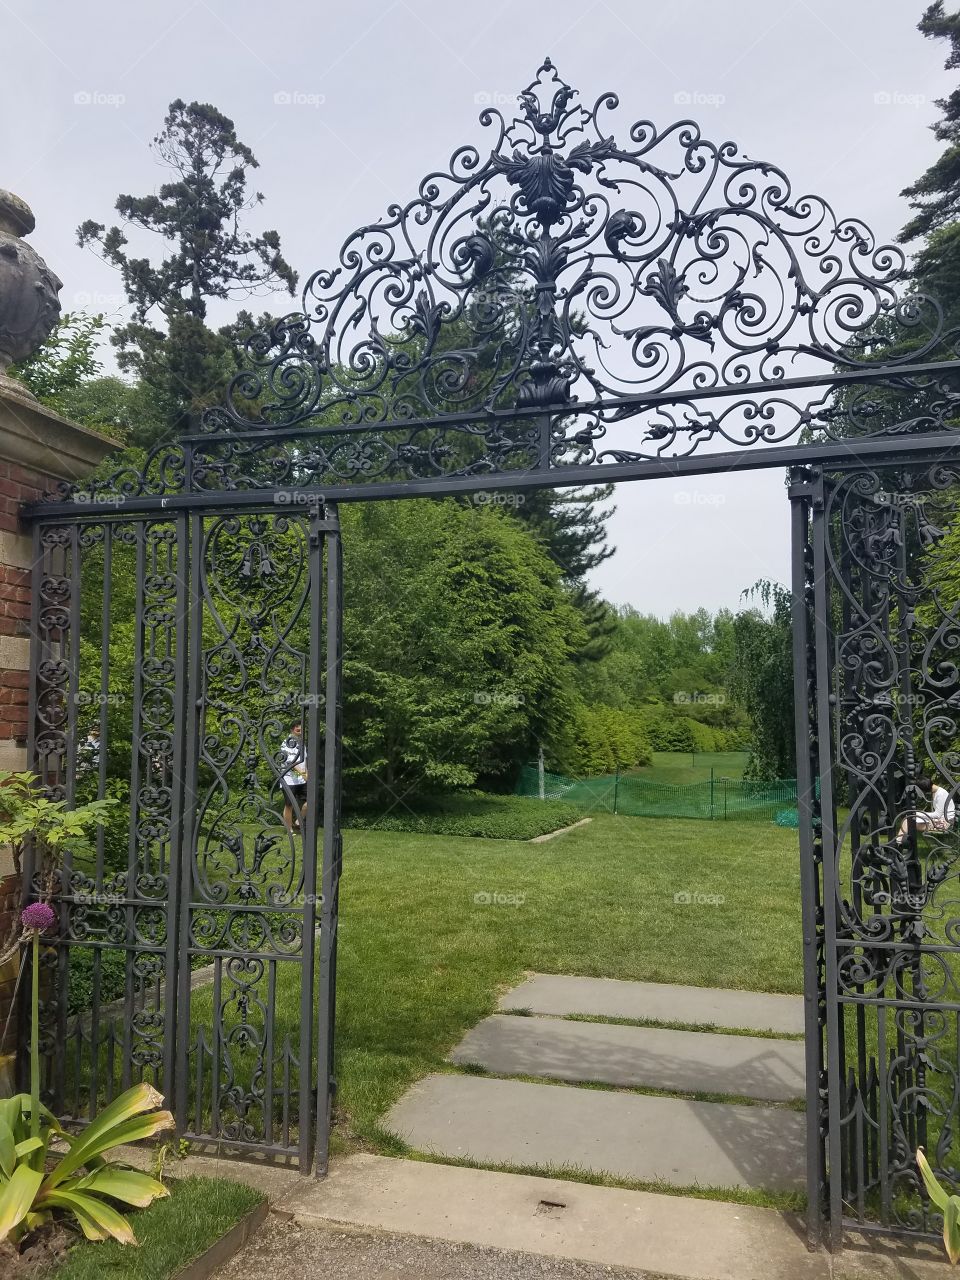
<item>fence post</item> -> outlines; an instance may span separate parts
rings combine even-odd
[[[614,803],[614,807],[613,811],[615,815],[618,813],[618,800],[620,776],[619,763],[616,768]]]
[[[714,778],[714,767],[711,767],[710,774],[710,817],[712,821],[715,815],[714,810],[714,787],[715,783]]]
[[[724,806],[724,818],[726,821],[727,815],[727,781],[728,781],[725,777],[723,780]]]
[[[545,800],[545,775],[544,752],[541,744],[538,751],[538,795],[541,801]]]

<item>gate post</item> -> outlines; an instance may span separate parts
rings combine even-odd
[[[805,1026],[806,1111],[807,1123],[806,1156],[808,1211],[808,1239],[812,1245],[822,1244],[826,1189],[823,1099],[824,1067],[823,1036],[824,1007],[821,884],[822,848],[816,785],[818,735],[815,702],[817,683],[811,627],[812,582],[812,549],[810,543],[810,523],[814,502],[822,506],[821,481],[797,470],[791,473],[790,495],[792,526],[792,622],[798,818],[800,859]]]
[[[336,505],[327,503],[325,513],[333,528],[326,534],[325,581],[325,624],[323,640],[318,628],[310,641],[315,655],[323,642],[326,646],[323,801],[323,830],[319,956],[316,1113],[317,1134],[314,1166],[317,1176],[324,1176],[328,1169],[330,1133],[336,1088],[334,1061],[339,883],[342,865],[341,802],[342,704],[342,546]]]

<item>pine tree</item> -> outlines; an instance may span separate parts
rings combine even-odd
[[[98,245],[105,260],[120,271],[124,289],[133,310],[133,320],[112,334],[121,368],[136,375],[161,399],[171,428],[188,428],[202,408],[218,400],[233,369],[229,336],[210,329],[206,324],[208,300],[231,299],[280,288],[294,293],[298,276],[282,256],[278,232],[271,229],[255,235],[240,228],[244,215],[263,201],[262,193],[247,193],[248,173],[259,165],[252,151],[238,139],[233,121],[209,104],[176,100],[171,104],[162,129],[152,142],[156,155],[173,176],[156,194],[139,197],[120,194],[114,207],[124,223],[159,236],[163,247],[159,263],[131,253],[124,229],[87,220],[78,229],[79,245]]]

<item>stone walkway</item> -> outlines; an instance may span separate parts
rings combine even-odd
[[[450,1056],[452,1062],[484,1073],[434,1074],[418,1082],[386,1116],[385,1126],[421,1152],[487,1164],[566,1169],[611,1174],[634,1181],[776,1191],[804,1189],[805,1117],[799,1109],[778,1105],[802,1099],[804,1091],[804,1045],[794,1037],[803,1025],[803,1001],[796,997],[538,974],[505,995],[497,1013],[469,1031]],[[595,1018],[665,1021],[767,1034],[732,1034],[570,1019],[570,1014]],[[630,1088],[696,1096],[654,1096]],[[529,1082],[529,1076],[559,1083]]]

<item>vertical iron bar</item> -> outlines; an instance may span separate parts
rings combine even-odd
[[[813,789],[815,785],[811,768],[809,667],[808,656],[810,642],[806,587],[807,583],[806,551],[810,514],[809,487],[794,486],[791,490],[792,553],[792,626],[798,817],[799,827],[805,1030],[806,1108],[807,1231],[811,1244],[819,1245],[822,1235],[823,1150],[820,1129],[820,1083],[823,1065],[818,948],[818,934]]]
[[[826,991],[827,1105],[827,1133],[829,1204],[829,1237],[832,1248],[839,1247],[842,1237],[842,1202],[841,1127],[844,1078],[841,1057],[841,1012],[838,994],[837,952],[837,859],[833,781],[833,750],[831,622],[831,594],[828,564],[829,517],[826,512],[825,480],[822,468],[817,473],[812,496],[813,591],[813,625],[815,641],[815,693],[820,789],[824,931],[824,962]]]
[[[109,649],[111,604],[112,541],[113,525],[106,519],[103,526],[103,569],[101,591],[100,643],[101,651],[99,725],[97,771],[97,799],[103,799],[106,794],[107,768],[110,653]],[[95,1114],[98,1095],[101,1033],[100,1014],[103,954],[99,946],[93,949],[92,964],[93,971],[90,1016],[91,1071],[90,1080],[90,1115]],[[94,878],[95,892],[104,892],[105,831],[103,825],[98,825],[96,835],[96,862]]]
[[[134,979],[135,907],[132,902],[138,897],[139,847],[138,841],[141,737],[143,644],[144,632],[147,522],[138,522],[135,526],[136,557],[133,690],[133,707],[131,733],[130,814],[128,836],[127,883],[125,917],[125,984],[121,1063],[121,1090],[128,1088],[131,1083],[132,1032],[135,1009],[135,990]]]
[[[191,907],[197,839],[197,790],[199,737],[202,727],[203,587],[204,524],[202,515],[189,513],[188,520],[189,571],[186,584],[189,613],[187,628],[187,682],[184,712],[184,776],[181,806],[180,874],[177,881],[176,1022],[175,1097],[174,1114],[177,1132],[181,1134],[188,1128],[189,1059],[191,1048],[191,999],[190,974]],[[199,1042],[195,1050],[198,1056],[197,1089],[202,1081],[199,1063],[202,1054]],[[220,1011],[215,1002],[213,1036]],[[197,1096],[196,1111],[200,1113],[201,1097]]]
[[[185,787],[184,764],[186,745],[188,662],[190,656],[187,639],[191,614],[190,585],[190,516],[181,512],[176,518],[176,613],[174,624],[175,666],[171,809],[170,816],[170,856],[167,877],[166,929],[164,971],[164,996],[163,1093],[169,1104],[176,1097],[178,1073],[177,1052],[177,1014],[179,1002],[179,904],[182,892],[181,869],[186,839],[185,824]],[[187,1080],[187,1061],[182,1064],[182,1076]],[[185,968],[189,979],[190,968],[187,962]]]
[[[70,528],[70,561],[69,570],[70,592],[69,620],[64,647],[69,672],[67,710],[65,776],[60,779],[68,808],[73,808],[76,801],[76,770],[77,760],[76,739],[77,711],[79,699],[80,605],[80,526],[75,521]],[[56,1001],[57,1046],[67,1046],[70,947],[67,941],[71,932],[72,902],[74,883],[72,854],[68,843],[63,847],[59,872],[59,889],[61,900],[60,940],[57,952],[55,997]],[[66,1078],[66,1054],[55,1049],[53,1059],[52,1109],[57,1112],[64,1103]],[[95,1099],[91,1099],[91,1119],[96,1113]]]
[[[38,755],[38,705],[41,665],[50,657],[48,644],[40,632],[40,605],[42,584],[48,565],[48,553],[42,546],[42,526],[38,520],[32,527],[32,570],[30,650],[30,673],[28,699],[27,744],[27,768],[37,775],[42,790],[47,786],[47,766],[45,761],[42,768]],[[26,1052],[21,1049],[29,1043],[30,1002],[26,983],[21,982],[16,1016],[18,1031],[15,1071],[18,1091],[27,1091],[29,1084],[29,1065]],[[26,841],[23,848],[21,872],[21,906],[30,901],[35,870],[35,853],[32,841]],[[21,965],[25,954],[21,951]]]
[[[342,548],[337,508],[329,503],[326,513],[334,527],[327,535],[326,574],[326,670],[323,856],[321,910],[317,1100],[317,1131],[316,1172],[320,1177],[327,1173],[333,1100],[336,1087],[333,1073],[336,985],[336,960],[339,880],[342,857],[340,810],[342,708]]]
[[[300,1026],[298,1058],[299,1062],[298,1156],[301,1173],[308,1174],[312,1162],[314,1135],[313,1051],[315,970],[318,837],[321,814],[325,828],[329,817],[322,809],[325,797],[320,766],[323,632],[323,579],[325,536],[320,527],[321,508],[315,504],[310,513],[307,531],[309,585],[309,656],[305,735],[308,764],[305,821],[302,817],[303,902],[301,922]],[[320,1018],[322,1026],[325,1011],[321,1005]]]

